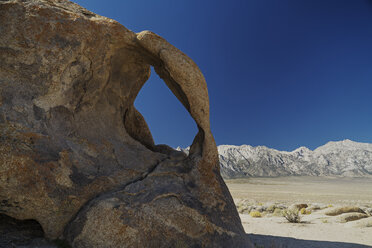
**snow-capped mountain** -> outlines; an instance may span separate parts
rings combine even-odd
[[[332,176],[336,175],[345,176],[359,176],[372,175],[372,144],[354,142],[350,140],[344,140],[335,142],[331,141],[324,145],[319,147],[313,151],[305,147],[300,147],[295,150],[290,152],[284,151],[280,151],[262,146],[253,147],[248,145],[237,146],[227,145],[222,145],[218,146],[221,171],[222,176],[226,178],[253,176],[280,176],[297,175],[320,176]]]
[[[290,152],[284,151],[280,151],[263,146],[253,147],[249,145],[236,146],[232,145],[218,145],[221,173],[224,178],[246,177],[253,176],[287,176],[291,175],[314,176],[372,176],[372,144],[355,142],[350,140],[344,140],[342,141],[331,141],[324,145],[317,148],[313,151],[305,147],[300,147],[295,150]],[[184,149],[176,148],[188,153],[188,148]]]

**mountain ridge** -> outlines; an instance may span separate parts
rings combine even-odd
[[[237,145],[219,145],[218,149],[221,173],[225,179],[247,177],[265,177],[288,176],[340,176],[349,177],[372,176],[372,144],[368,143],[356,142],[349,139],[338,141],[330,141],[323,145],[312,150],[304,146],[299,147],[291,151],[282,151],[264,146]],[[187,149],[177,148],[177,150],[181,150],[187,153]]]

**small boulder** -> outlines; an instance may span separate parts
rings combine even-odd
[[[328,206],[324,204],[314,203],[315,204],[311,204],[307,209],[311,211],[323,210],[324,209],[328,207]]]
[[[331,216],[335,216],[346,213],[361,213],[365,214],[365,213],[361,208],[354,206],[344,206],[342,207],[336,207],[332,208],[325,212],[325,215]]]
[[[350,222],[351,221],[355,221],[361,219],[366,218],[369,216],[366,214],[360,213],[356,213],[352,212],[354,213],[346,213],[339,216],[339,221],[342,223]]]
[[[290,205],[288,209],[297,210],[295,209],[300,210],[304,208],[306,209],[308,206],[307,204],[302,203],[300,204],[292,204],[291,207]]]
[[[351,222],[352,223],[347,223],[347,225],[349,225],[353,227],[365,228],[366,227],[372,227],[372,219],[370,216],[369,218],[365,218]]]
[[[305,210],[308,206],[308,204],[302,203],[300,204],[296,204],[295,207],[299,209],[301,209],[305,208]]]

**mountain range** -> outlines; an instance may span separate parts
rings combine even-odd
[[[305,147],[300,147],[292,151],[281,151],[263,146],[257,146],[243,145],[239,146],[231,145],[222,145],[218,146],[221,173],[224,178],[257,177],[294,176],[348,176],[352,177],[359,176],[368,176],[372,175],[372,144],[355,142],[347,139],[342,141],[331,141],[324,145],[312,150]],[[184,149],[176,148],[188,153],[188,148]]]

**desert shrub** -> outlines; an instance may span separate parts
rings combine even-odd
[[[242,214],[249,213],[252,207],[251,206],[250,207],[248,203],[244,201],[241,201],[236,204],[236,205],[238,212]]]
[[[302,215],[306,215],[311,214],[311,210],[307,210],[306,208],[302,208],[300,211],[300,212]]]
[[[252,207],[250,206],[242,206],[238,207],[238,212],[242,214],[248,214],[252,209]]]
[[[279,209],[280,208],[275,208],[274,212],[273,213],[274,216],[283,216],[283,210]]]
[[[367,208],[363,209],[364,212],[370,216],[372,216],[372,208]]]
[[[260,217],[262,217],[261,213],[258,211],[251,211],[250,214],[250,216],[255,218]]]
[[[239,213],[243,213],[246,208],[245,207],[241,205],[238,205],[236,206]]]
[[[285,217],[289,222],[294,223],[299,223],[301,220],[301,218],[299,214],[299,210],[296,208],[291,208],[293,209],[289,209],[283,210],[283,217]]]
[[[271,205],[267,208],[267,212],[273,213],[275,211],[276,207],[275,205]]]

